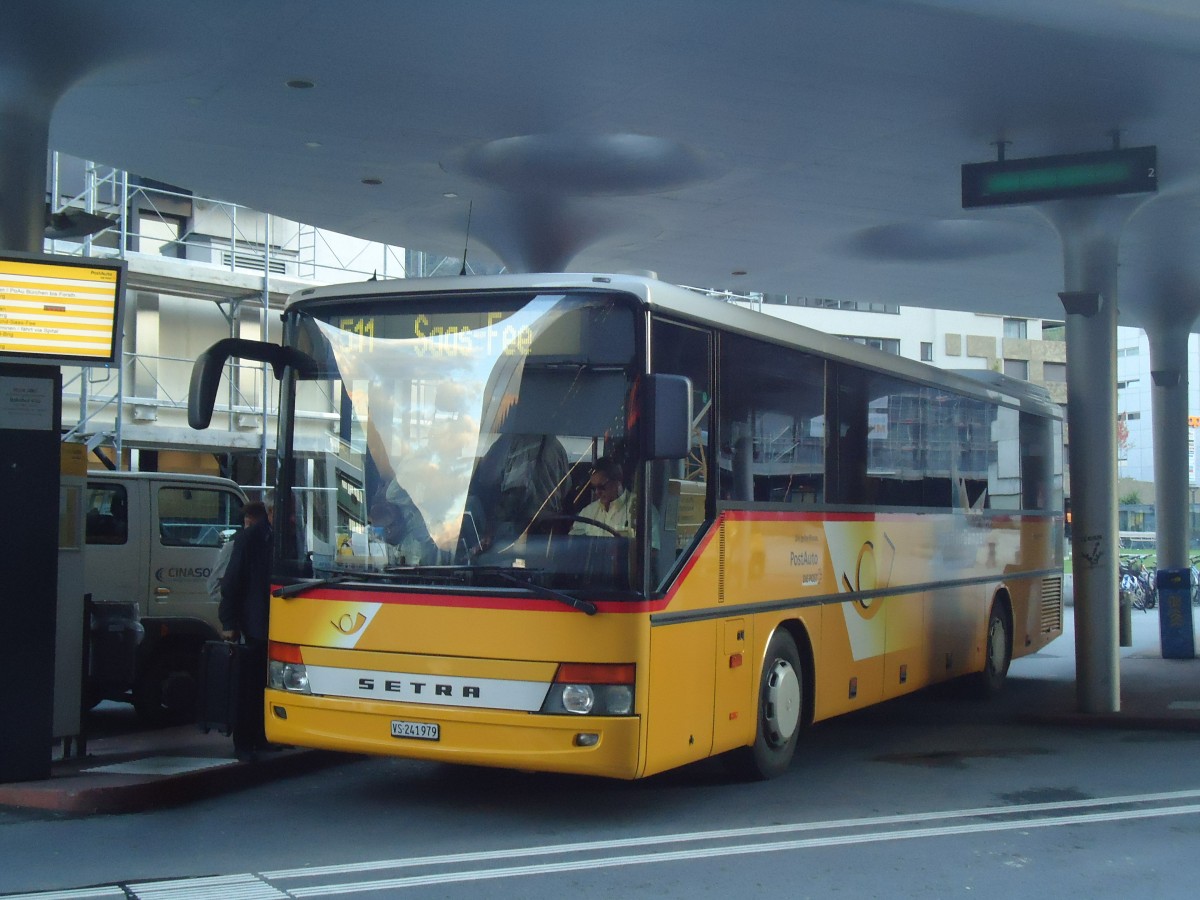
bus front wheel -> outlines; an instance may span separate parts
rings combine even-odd
[[[795,641],[789,633],[780,629],[771,638],[762,670],[757,708],[757,731],[754,745],[739,750],[736,768],[747,776],[763,780],[779,776],[787,770],[794,755],[803,716],[803,671]]]

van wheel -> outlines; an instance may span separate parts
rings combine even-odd
[[[795,642],[789,633],[781,629],[771,638],[762,671],[757,709],[757,731],[754,745],[739,749],[729,756],[729,762],[736,773],[744,777],[762,780],[774,778],[786,772],[792,760],[803,720],[804,674]]]
[[[150,658],[135,683],[133,691],[133,704],[138,715],[146,724],[155,725],[181,724],[194,718],[199,658],[197,653],[179,649],[164,649]]]

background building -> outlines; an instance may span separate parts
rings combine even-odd
[[[133,176],[128,173],[53,153],[48,167],[46,251],[60,254],[125,258],[128,267],[122,365],[83,369],[62,368],[64,440],[86,443],[92,466],[223,474],[251,487],[269,484],[277,399],[274,379],[264,364],[237,364],[228,392],[219,398],[211,429],[195,432],[185,420],[191,366],[199,353],[224,336],[279,340],[280,313],[288,295],[304,287],[339,282],[435,273],[446,264],[399,248],[345,236]],[[303,439],[318,445],[336,419],[331,400],[303,410]],[[74,233],[80,213],[110,227],[90,235]]]

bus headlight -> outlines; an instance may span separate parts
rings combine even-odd
[[[633,707],[633,696],[632,685],[611,685],[606,688],[606,703],[609,715],[631,715]]]
[[[591,712],[595,704],[595,694],[591,685],[563,685],[562,694],[562,704],[567,712],[586,715]]]
[[[311,694],[306,667],[302,664],[290,663],[273,660],[269,663],[268,683],[271,688],[297,693]]]
[[[303,694],[311,694],[311,690],[306,667],[303,661],[300,646],[271,641],[269,645],[268,686],[274,689]]]
[[[545,714],[565,714],[599,716],[627,716],[633,714],[634,665],[630,664],[561,664],[540,711]]]

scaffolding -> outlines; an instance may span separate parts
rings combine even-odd
[[[222,316],[226,336],[270,340],[270,312],[281,310],[288,294],[303,287],[359,279],[405,277],[412,257],[401,248],[338,235],[233,204],[132,177],[125,171],[67,157],[51,152],[48,191],[50,213],[79,211],[108,219],[112,224],[99,233],[65,240],[49,234],[44,249],[53,254],[124,259],[127,263],[126,316],[122,325],[120,363],[114,367],[63,369],[64,442],[85,443],[90,454],[109,449],[115,466],[122,467],[126,449],[180,447],[232,454],[250,451],[248,437],[254,433],[262,483],[266,484],[268,455],[274,432],[271,421],[277,414],[268,365],[229,363],[228,394],[217,410],[228,426],[203,436],[179,426],[185,414],[192,358],[161,351],[158,338],[192,326],[190,311],[182,322],[159,321],[159,302],[167,298],[209,302]],[[335,419],[330,408],[297,412],[318,430],[327,430]],[[151,318],[157,333],[150,337],[138,333]]]

